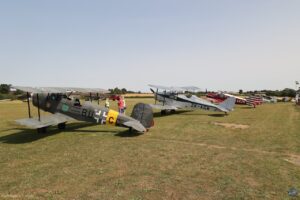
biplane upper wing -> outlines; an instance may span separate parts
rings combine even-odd
[[[32,87],[16,86],[12,86],[12,88],[31,93],[69,93],[73,92],[84,93],[102,93],[100,94],[110,93],[107,90],[99,88],[86,88],[68,87]]]
[[[65,122],[74,120],[74,119],[70,117],[60,113],[56,113],[52,115],[48,115],[41,118],[39,122],[38,118],[27,118],[14,121],[20,125],[35,129],[37,129],[45,127],[57,125],[61,123],[65,123]]]
[[[170,91],[182,91],[182,88],[172,87],[168,87],[164,86],[156,85],[149,84],[150,87],[163,90]]]
[[[201,90],[200,88],[193,86],[177,87],[168,87],[164,86],[156,85],[149,84],[150,87],[163,90],[175,92],[197,92]]]
[[[188,92],[197,92],[201,91],[201,89],[195,86],[187,86],[183,87],[180,87],[183,89]]]

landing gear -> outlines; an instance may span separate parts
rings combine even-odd
[[[37,131],[37,133],[46,133],[47,131],[47,127],[41,127],[43,128],[38,128]]]
[[[170,111],[171,114],[175,114],[176,110],[175,111],[174,109]]]
[[[64,130],[66,127],[66,123],[61,123],[59,124],[58,125],[58,129],[60,130]]]
[[[161,110],[161,115],[166,115],[167,114],[167,110]]]

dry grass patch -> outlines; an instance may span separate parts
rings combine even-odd
[[[225,123],[217,122],[213,122],[214,125],[221,126],[226,128],[235,129],[245,129],[249,128],[249,125],[238,124],[232,123]]]
[[[285,159],[286,161],[298,166],[300,166],[300,155],[291,154],[290,156],[289,154],[289,158]]]

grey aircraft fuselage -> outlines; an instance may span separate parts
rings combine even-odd
[[[165,106],[169,106],[181,109],[201,109],[209,111],[216,111],[223,112],[227,113],[232,110],[233,106],[233,103],[234,99],[228,99],[227,102],[224,102],[224,107],[223,104],[217,105],[211,103],[205,100],[199,98],[193,95],[187,96],[183,94],[180,94],[168,92],[156,92],[152,91],[156,96],[156,100],[162,103],[162,107]],[[227,107],[226,104],[231,104]]]

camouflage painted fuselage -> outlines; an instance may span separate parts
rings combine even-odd
[[[66,96],[57,94],[49,94],[51,95],[43,94],[39,94],[39,96],[33,95],[33,105],[45,111],[53,114],[60,113],[68,116],[76,120],[89,122],[101,124],[108,124],[113,125],[120,126],[124,127],[124,123],[130,121],[134,121],[140,123],[131,117],[127,116],[116,111],[87,102],[81,105],[79,102],[74,99],[67,98]]]

